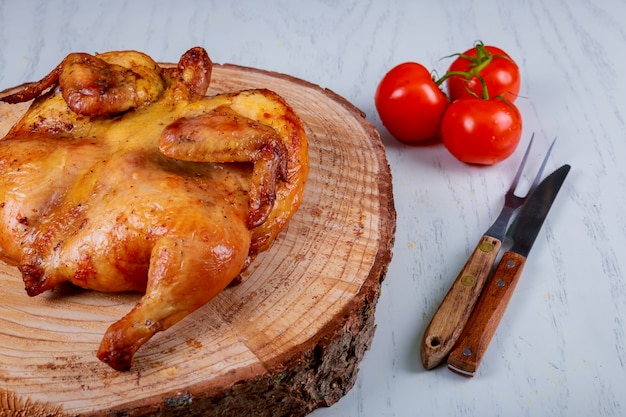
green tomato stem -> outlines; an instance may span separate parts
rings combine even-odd
[[[468,80],[475,76],[481,82],[482,90],[482,99],[488,100],[489,96],[486,84],[480,73],[482,70],[490,64],[494,57],[486,48],[482,42],[478,42],[475,47],[476,51],[476,58],[462,53],[450,55],[450,57],[455,56],[468,60],[470,62],[469,71],[447,71],[442,77],[437,80],[434,80],[436,85],[440,86],[444,81],[452,76],[458,76],[463,77]],[[476,94],[468,90],[472,95]]]

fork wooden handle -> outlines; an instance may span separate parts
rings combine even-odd
[[[501,241],[496,238],[484,235],[479,242],[456,279],[434,315],[424,334],[421,346],[421,355],[423,366],[427,369],[432,369],[442,363],[454,346],[467,322],[480,294],[501,246]]]

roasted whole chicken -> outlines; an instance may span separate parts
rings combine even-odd
[[[235,280],[257,254],[269,247],[300,205],[308,173],[307,139],[299,118],[280,96],[268,90],[249,90],[206,97],[213,65],[205,50],[197,47],[186,52],[176,66],[159,65],[146,55],[135,51],[118,51],[92,55],[72,52],[47,76],[1,98],[6,104],[34,100],[28,110],[0,142],[0,259],[21,270],[27,294],[33,297],[66,281],[86,289],[108,292],[138,291],[144,294],[130,312],[107,329],[96,355],[115,370],[129,370],[134,353],[157,332],[167,329],[203,305]]]

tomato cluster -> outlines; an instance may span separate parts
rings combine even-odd
[[[375,95],[375,104],[382,122],[389,132],[399,141],[413,143],[440,138],[449,152],[464,163],[490,165],[506,159],[513,153],[520,141],[522,129],[522,120],[520,112],[514,104],[520,89],[520,75],[518,66],[508,54],[496,47],[477,43],[474,47],[461,54],[451,55],[456,57],[445,74],[437,81],[423,65],[413,62],[405,62],[391,69],[380,82]],[[445,83],[448,94],[444,93],[440,86]]]

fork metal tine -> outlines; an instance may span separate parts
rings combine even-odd
[[[519,180],[520,179],[530,152],[531,147],[534,139],[534,131],[531,136],[530,140],[524,155],[521,161],[517,171],[509,189],[508,192],[514,192],[517,187]]]
[[[534,137],[534,132],[531,137],[530,142],[523,157],[517,172],[509,189],[505,195],[505,203],[500,213],[495,221],[487,231],[485,235],[493,237],[499,240],[504,238],[509,221],[514,212],[522,205],[530,193],[539,183],[544,169],[556,139],[552,143],[545,156],[538,172],[530,189],[525,196],[519,196],[515,194],[515,191],[527,160]]]
[[[535,189],[541,180],[542,174],[544,169],[546,165],[551,152],[557,139],[556,136],[555,138],[552,142],[540,167],[530,188],[527,194],[528,195]]]

